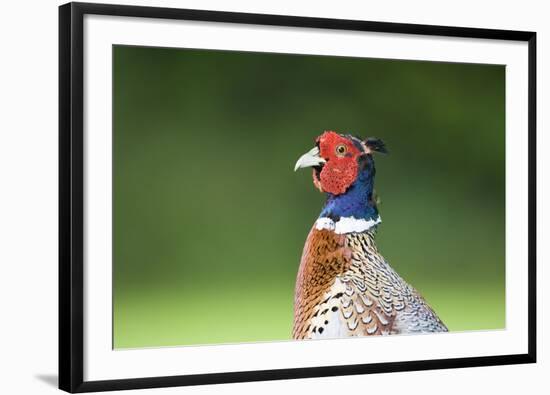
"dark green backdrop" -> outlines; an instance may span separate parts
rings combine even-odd
[[[292,172],[297,158],[312,147],[314,138],[325,129],[384,138],[391,155],[377,157],[377,188],[383,222],[377,234],[380,250],[399,273],[425,296],[452,331],[503,328],[505,319],[504,204],[505,71],[503,66],[153,48],[114,46],[114,344],[115,348],[278,340],[291,338],[294,281],[304,240],[325,199],[313,187],[310,171]]]

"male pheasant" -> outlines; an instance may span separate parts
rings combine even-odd
[[[398,275],[378,251],[375,241],[376,228],[381,221],[376,204],[373,187],[375,172],[373,152],[386,152],[384,143],[376,138],[363,140],[350,135],[342,135],[332,131],[326,131],[316,139],[316,146],[297,161],[295,168],[313,167],[313,183],[322,192],[327,194],[326,203],[308,236],[305,244],[297,277],[295,294],[293,339],[304,339],[434,332],[446,332],[447,328],[418,292]]]

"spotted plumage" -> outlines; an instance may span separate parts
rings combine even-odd
[[[345,136],[332,132],[326,132],[317,139],[316,147],[301,158],[296,167],[313,167],[314,185],[328,195],[327,202],[306,240],[296,281],[293,338],[300,339],[330,338],[448,331],[446,327],[418,292],[398,275],[378,251],[375,241],[376,228],[381,221],[373,194],[374,171],[373,151],[385,151],[385,147],[379,139],[368,139],[363,141],[351,136]]]

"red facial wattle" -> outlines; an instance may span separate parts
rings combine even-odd
[[[358,158],[363,152],[350,140],[332,131],[327,131],[317,138],[317,142],[321,157],[327,160],[319,174],[314,169],[314,182],[317,187],[323,191],[336,195],[343,194],[353,183],[356,179],[358,174]]]

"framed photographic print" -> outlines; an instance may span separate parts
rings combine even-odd
[[[82,3],[69,3],[59,8],[60,145],[59,380],[61,390],[79,392],[509,364],[536,362],[535,239],[535,138],[536,34],[529,32]]]

